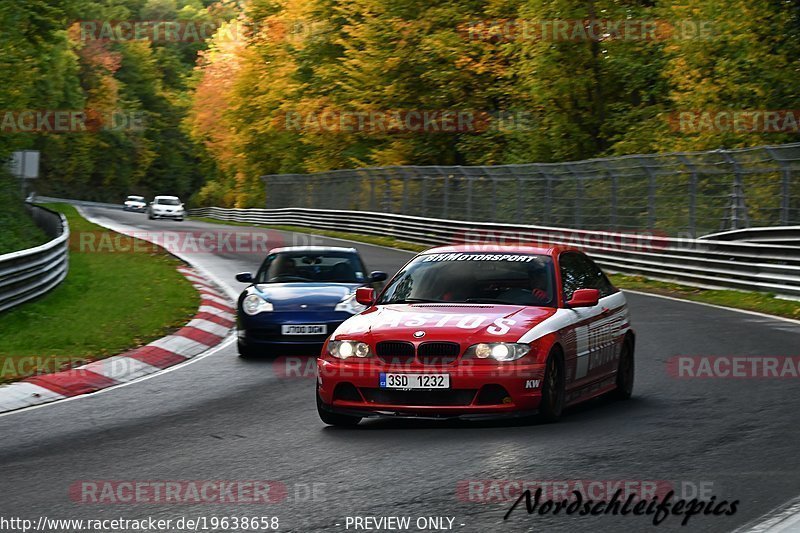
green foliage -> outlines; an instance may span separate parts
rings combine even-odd
[[[244,207],[263,205],[265,198],[259,175],[370,166],[443,164],[480,165],[574,160],[601,156],[772,144],[793,140],[792,134],[711,130],[693,131],[676,128],[675,113],[797,109],[800,80],[796,75],[800,53],[800,10],[795,3],[766,0],[430,0],[249,0],[33,0],[18,5],[0,4],[0,77],[0,109],[86,109],[107,113],[115,109],[145,117],[141,129],[119,128],[65,135],[19,133],[0,135],[0,157],[17,148],[38,148],[44,153],[39,192],[117,201],[126,193],[193,195],[192,202]],[[212,38],[198,42],[98,41],[82,39],[74,20],[124,20],[128,19],[223,24]],[[326,114],[457,111],[473,118],[468,128],[450,132],[380,131],[380,127],[353,130],[314,126]],[[647,36],[631,34],[584,39],[558,38],[552,24],[567,21],[574,30],[587,20],[657,24],[658,32]],[[550,24],[550,33],[541,34],[542,23]],[[513,121],[499,122],[497,116],[513,117]]]
[[[0,255],[43,244],[49,240],[45,233],[38,228],[24,207],[19,184],[16,180],[0,169],[0,229]]]

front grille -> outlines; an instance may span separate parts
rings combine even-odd
[[[399,390],[383,389],[361,388],[360,391],[368,403],[391,405],[426,406],[465,406],[470,405],[476,394],[476,389],[419,390]]]
[[[451,342],[427,342],[421,344],[418,348],[418,361],[425,365],[438,365],[451,364],[456,361],[460,353],[460,344]]]
[[[412,343],[401,341],[381,341],[376,344],[376,354],[384,363],[396,365],[412,363],[415,357],[415,350]]]

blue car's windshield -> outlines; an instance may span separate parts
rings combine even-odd
[[[348,252],[331,252],[283,252],[269,255],[265,260],[256,277],[256,283],[278,283],[295,282],[299,283],[318,282],[347,283],[361,283],[365,281],[365,268],[358,255]]]

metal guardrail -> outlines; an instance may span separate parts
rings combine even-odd
[[[727,241],[744,241],[754,243],[763,243],[796,247],[800,247],[800,226],[786,226],[784,227],[752,228],[718,233],[700,237],[703,239],[707,239]]]
[[[54,203],[68,203],[73,205],[89,207],[97,207],[122,210],[123,207],[121,203],[117,204],[91,201],[79,200],[37,195],[35,198],[35,202]]]
[[[38,206],[29,206],[32,215],[37,224],[53,239],[48,242],[36,247],[0,255],[0,312],[45,294],[56,286],[66,277],[68,270],[69,228],[66,218],[62,215]]]
[[[322,210],[302,208],[264,209],[234,209],[210,207],[190,210],[189,215],[260,225],[286,225],[380,236],[386,236],[413,243],[432,246],[459,243],[480,245],[492,242],[535,244],[569,244],[583,249],[609,271],[642,276],[658,280],[671,281],[704,288],[761,291],[789,297],[800,297],[800,250],[780,245],[721,241],[717,240],[671,238],[645,233],[639,234],[589,231],[540,226],[470,222],[361,211]]]
[[[502,223],[518,223],[612,231],[659,231],[676,236],[696,237],[711,232],[755,226],[800,225],[800,143],[741,149],[637,155],[561,163],[540,163],[490,166],[398,166],[339,170],[306,174],[262,175],[266,190],[266,209],[295,207],[382,212],[424,217]]]

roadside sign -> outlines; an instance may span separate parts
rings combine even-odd
[[[34,179],[39,177],[39,168],[40,152],[36,150],[13,151],[10,163],[10,170],[12,174],[19,178],[28,179]]]

